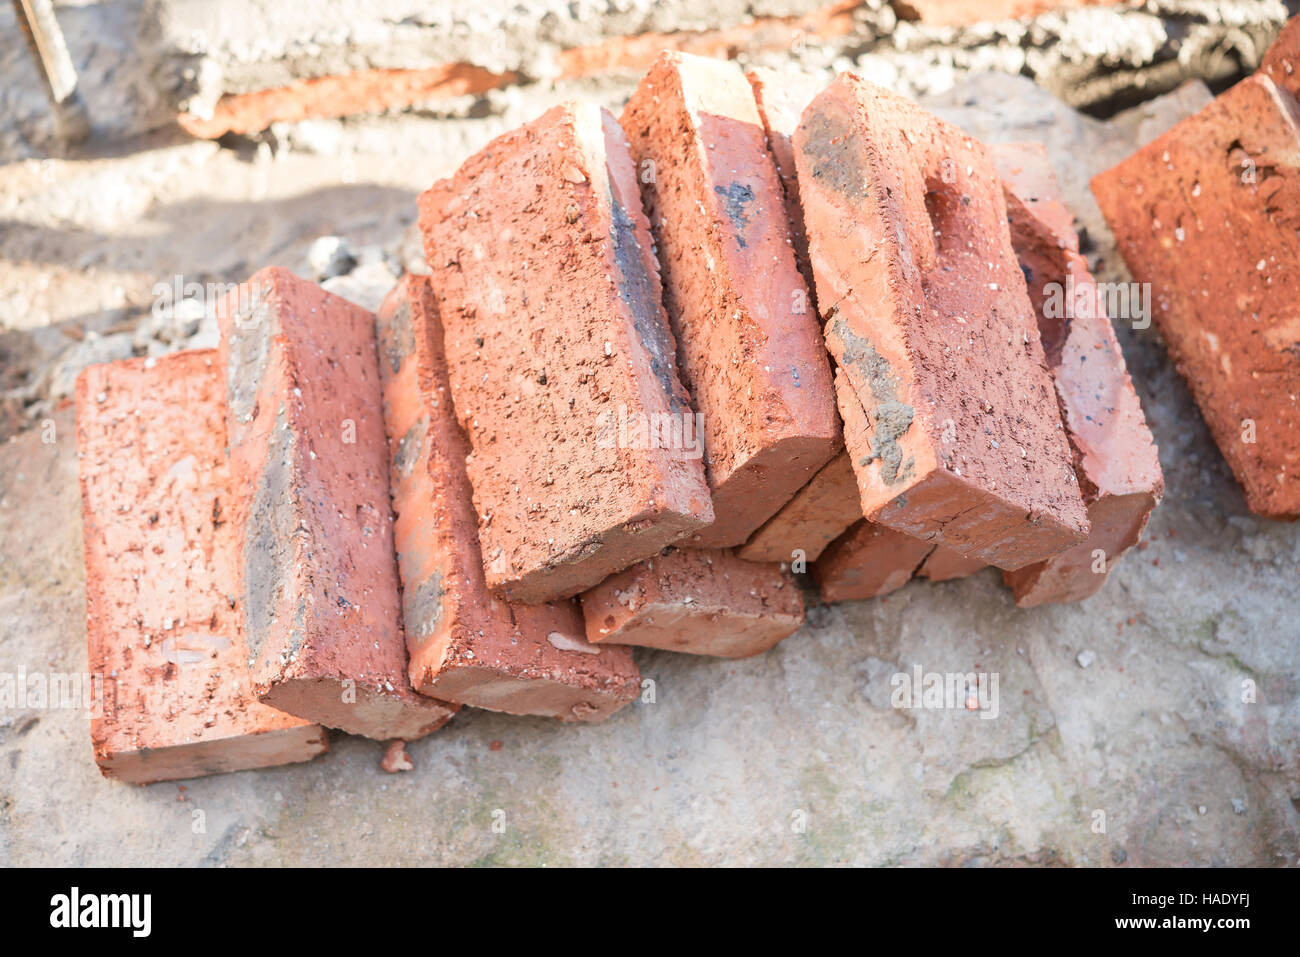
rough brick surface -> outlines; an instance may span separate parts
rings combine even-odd
[[[1300,16],[1296,16],[1287,22],[1277,39],[1267,52],[1261,64],[1258,72],[1271,80],[1280,88],[1287,91],[1294,96],[1300,96]]]
[[[745,562],[726,550],[676,549],[627,569],[581,596],[589,641],[598,644],[629,644],[695,654],[740,658],[762,653],[798,629],[804,619],[803,601],[794,577],[780,565]]]
[[[406,276],[389,295],[377,315],[385,420],[389,438],[395,539],[403,588],[404,624],[410,658],[411,683],[418,691],[441,699],[514,714],[537,714],[567,720],[599,721],[637,697],[640,675],[628,649],[589,645],[577,600],[532,606],[506,603],[488,591],[481,562],[477,525],[465,463],[469,446],[457,421],[448,385],[443,333],[432,288],[426,277]]]
[[[934,546],[892,529],[863,520],[851,528],[825,550],[812,568],[822,601],[829,603],[839,601],[868,599],[894,591],[906,584]]]
[[[1163,496],[1164,484],[1156,449],[1105,306],[1084,260],[1078,253],[1077,236],[1057,211],[1064,208],[1051,166],[1042,147],[1025,144],[993,149],[1004,182],[1013,244],[1029,288],[1061,410],[1091,528],[1086,540],[1061,554],[1003,576],[1021,606],[1082,600],[1099,590],[1116,561],[1137,542],[1151,512]]]
[[[1045,228],[1051,242],[1076,254],[1079,250],[1079,240],[1074,224],[1074,214],[1067,206],[1044,147],[1041,143],[998,143],[988,147],[995,170],[1002,181],[1004,198],[1007,203],[1013,249],[1019,260],[1021,253],[1017,233],[1017,225],[1027,223],[1024,214],[1031,215],[1035,235]],[[1029,289],[1033,303],[1033,289]]]
[[[631,98],[621,118],[641,173],[642,191],[663,270],[665,305],[677,339],[681,375],[703,420],[707,472],[716,522],[684,542],[698,547],[737,546],[794,495],[839,448],[839,433],[831,390],[829,364],[807,288],[795,265],[783,193],[749,83],[737,64],[667,52],[656,61]]]
[[[801,194],[828,348],[845,374],[848,388],[836,388],[847,446],[857,475],[866,519],[1005,568],[1016,568],[1051,557],[1083,539],[1088,526],[1023,276],[1012,251],[1001,184],[983,147],[905,100],[844,73],[807,108],[795,139]]]
[[[799,551],[807,562],[815,561],[827,545],[863,517],[856,479],[847,453],[842,451],[829,462],[774,516],[758,530],[744,546],[737,550],[737,556],[749,561],[791,562]]]
[[[781,181],[792,243],[797,263],[815,305],[815,284],[808,256],[807,236],[799,197],[797,172],[794,157],[793,137],[803,111],[825,84],[809,74],[758,68],[747,72],[767,138],[767,142]]]
[[[1153,318],[1253,512],[1276,518],[1300,517],[1300,276],[1300,109],[1263,74],[1242,82],[1114,168],[1093,178],[1092,188],[1135,280],[1150,284]]]
[[[324,729],[257,702],[247,678],[246,643],[231,601],[237,583],[236,527],[230,522],[231,484],[227,462],[224,392],[215,350],[206,350],[88,367],[77,380],[77,429],[83,502],[89,671],[103,685],[91,726],[96,761],[106,776],[140,784],[307,760],[329,748]]]
[[[239,492],[230,516],[242,537],[238,602],[248,640],[253,681],[262,701],[324,725],[374,738],[415,739],[443,725],[456,708],[415,693],[409,685],[392,530],[386,451],[373,314],[279,268],[262,270],[224,300],[218,310],[226,384],[232,478]]]
[[[612,116],[589,105],[564,104],[498,139],[420,197],[420,221],[443,322],[452,396],[472,451],[467,460],[488,586],[513,600],[535,603],[571,596],[711,522],[714,516],[697,445],[689,400],[675,373],[675,344],[661,306],[658,271],[625,137]]]
[[[965,578],[988,566],[982,560],[969,558],[949,548],[942,546],[935,546],[916,571],[917,576],[936,582]]]

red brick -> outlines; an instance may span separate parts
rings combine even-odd
[[[995,169],[1003,184],[1003,194],[1007,204],[1013,249],[1019,260],[1021,252],[1017,234],[1017,225],[1032,222],[1035,236],[1045,228],[1051,241],[1062,248],[1078,253],[1079,241],[1074,225],[1074,214],[1066,205],[1044,146],[1039,143],[1000,143],[989,146],[989,150]],[[1026,220],[1025,214],[1031,216],[1032,220]]]
[[[137,784],[304,761],[329,749],[324,729],[257,702],[247,679],[247,645],[231,600],[237,589],[236,527],[231,520],[232,486],[227,462],[224,392],[215,350],[182,352],[157,360],[130,360],[88,367],[77,381],[77,423],[86,566],[87,634],[90,673],[104,685],[90,726],[96,760],[104,775]]]
[[[1288,21],[1262,61],[1258,72],[1270,79],[1279,87],[1294,96],[1300,96],[1300,15]]]
[[[1052,11],[1075,9],[1086,6],[1106,6],[1118,4],[1122,0],[898,0],[893,4],[901,19],[921,21],[929,26],[965,26],[982,22],[1033,18]]]
[[[846,532],[825,550],[812,569],[823,602],[868,599],[894,591],[906,584],[934,546],[882,525],[861,521]]]
[[[1257,73],[1093,181],[1092,188],[1135,280],[1151,284],[1152,316],[1180,373],[1184,376],[1219,447],[1245,493],[1250,510],[1273,518],[1300,517],[1300,312],[1300,109],[1264,75]]]
[[[410,658],[411,684],[420,692],[441,699],[514,714],[535,714],[567,720],[599,721],[637,697],[641,676],[628,649],[589,645],[577,600],[530,606],[505,603],[488,590],[481,562],[477,525],[465,463],[469,445],[457,421],[448,384],[443,332],[430,282],[424,277],[406,276],[389,295],[377,315],[385,419],[389,438],[395,539],[403,588],[404,624]]]
[[[933,582],[940,582],[968,577],[988,566],[982,560],[969,558],[949,548],[942,546],[935,546],[916,571],[917,576]]]
[[[782,189],[748,80],[735,63],[666,52],[656,61],[631,98],[621,118],[641,173],[642,191],[664,274],[664,302],[677,339],[681,375],[703,420],[707,471],[716,521],[683,543],[708,548],[740,545],[822,467],[840,446],[828,362],[806,286],[795,265]]]
[[[1152,510],[1160,501],[1164,488],[1156,447],[1127,371],[1122,351],[1084,259],[1077,253],[1078,243],[1072,227],[1062,222],[1057,210],[1064,208],[1051,166],[1041,145],[1019,145],[992,150],[1004,179],[1013,245],[1027,281],[1071,448],[1091,527],[1086,541],[1048,560],[1003,575],[1020,606],[1080,600],[1098,592],[1115,563],[1138,540]]]
[[[619,421],[695,424],[689,401],[674,372],[675,344],[661,306],[658,271],[625,137],[612,116],[589,105],[571,103],[554,108],[532,123],[499,138],[420,197],[420,220],[444,329],[452,397],[472,450],[467,462],[488,586],[511,600],[536,603],[572,596],[711,522],[714,517],[698,449],[620,432]]]
[[[802,598],[793,576],[780,565],[745,562],[726,550],[675,549],[627,569],[581,596],[588,638],[592,643],[638,645],[680,652],[740,659],[766,651],[799,628],[805,615]]]
[[[262,701],[321,724],[374,738],[413,740],[444,724],[456,707],[414,693],[409,684],[392,532],[386,452],[373,314],[281,269],[264,269],[225,299],[218,309],[226,381],[232,477],[239,492],[230,519],[239,530],[241,555],[238,601],[249,645],[252,679]]]
[[[854,463],[866,519],[1005,568],[1018,568],[1049,557],[1081,541],[1089,529],[1024,279],[1012,251],[1000,181],[983,146],[908,102],[851,74],[843,74],[808,107],[795,137],[801,196],[828,345],[850,386],[837,390],[846,446]]]
[[[808,243],[799,196],[797,172],[794,157],[793,137],[803,111],[825,84],[809,74],[778,71],[765,68],[757,68],[747,72],[766,135],[767,143],[781,181],[792,243],[797,265],[811,295],[815,286],[808,255]],[[815,307],[815,296],[811,298]]]
[[[847,454],[842,451],[829,462],[774,516],[758,530],[744,546],[737,550],[737,556],[748,561],[791,562],[801,557],[808,562],[815,561],[826,547],[851,526],[862,519],[861,505],[855,476]]]

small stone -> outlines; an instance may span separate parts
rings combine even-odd
[[[349,273],[356,266],[357,261],[346,240],[336,236],[322,236],[314,241],[308,251],[307,258],[313,277],[319,282]]]

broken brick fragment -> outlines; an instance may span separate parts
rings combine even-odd
[[[1022,273],[1011,246],[1000,181],[983,146],[913,104],[851,74],[843,74],[811,102],[794,137],[800,189],[827,344],[848,385],[836,392],[866,519],[1005,568],[1019,568],[1063,551],[1085,538],[1088,524]]]
[[[589,104],[568,103],[497,139],[420,197],[420,223],[443,327],[451,393],[471,450],[467,460],[488,587],[513,601],[536,603],[572,596],[710,523],[714,519],[689,400],[675,373],[676,347],[661,305],[659,274],[626,139],[613,117]]]
[[[509,604],[493,595],[487,587],[480,555],[477,522],[464,463],[469,447],[457,420],[448,384],[443,332],[428,277],[405,276],[391,292],[377,314],[385,418],[389,439],[395,540],[403,589],[404,621],[413,687],[425,695],[491,710],[586,721],[601,720],[637,697],[641,680],[629,649],[593,646],[586,641],[582,617],[575,599],[540,605]]]
[[[391,742],[386,749],[381,762],[381,769],[388,773],[396,773],[414,770],[414,766],[405,748],[405,742],[399,739]]]
[[[743,658],[764,652],[799,628],[804,618],[804,604],[794,577],[779,564],[745,562],[726,550],[691,549],[675,549],[633,566],[581,596],[588,640],[595,645],[622,644],[730,658]]]
[[[248,641],[252,679],[262,701],[309,720],[370,738],[414,740],[442,726],[457,707],[416,694],[410,687],[393,546],[387,460],[373,314],[277,267],[260,271],[221,302],[217,310],[226,387],[232,478],[238,491],[230,515],[240,537],[240,576],[235,595]]]
[[[1242,487],[1249,509],[1267,517],[1294,519],[1300,516],[1300,321],[1300,106],[1262,73],[1246,79],[1112,169],[1095,176],[1091,186],[1135,281],[1150,284],[1151,314],[1177,369],[1184,376],[1217,444]]]
[[[1278,87],[1294,96],[1300,96],[1300,16],[1294,16],[1286,23],[1279,35],[1265,55],[1257,72],[1268,78]]]
[[[709,549],[740,545],[797,492],[839,449],[839,432],[831,389],[829,363],[806,285],[796,266],[782,187],[749,82],[736,63],[666,52],[658,58],[629,101],[620,119],[641,173],[642,192],[663,272],[665,306],[677,340],[679,369],[703,423],[705,459],[715,515],[714,524],[681,543]]]
[[[815,561],[829,544],[862,518],[861,504],[856,479],[847,453],[842,451],[829,462],[774,516],[765,523],[736,554],[747,561],[792,562],[801,558],[809,563]]]
[[[994,159],[1003,175],[1013,245],[1027,282],[1053,380],[1091,526],[1087,539],[1057,556],[1003,575],[1020,607],[1053,602],[1079,601],[1099,591],[1117,560],[1138,541],[1149,516],[1162,497],[1164,486],[1156,448],[1129,374],[1104,301],[1081,255],[1073,228],[1057,212],[1065,207],[1044,149],[1035,143],[993,147]]]
[[[818,584],[821,600],[826,603],[873,598],[897,590],[907,583],[934,546],[901,532],[864,520],[855,525],[829,546],[812,567],[812,573]]]
[[[86,570],[87,638],[92,686],[98,683],[90,724],[95,758],[104,776],[139,784],[304,761],[328,750],[327,733],[317,725],[259,703],[247,680],[247,646],[235,605],[238,553],[232,514],[232,484],[227,462],[224,388],[215,350],[179,352],[161,359],[135,359],[88,367],[77,379],[76,397]]]

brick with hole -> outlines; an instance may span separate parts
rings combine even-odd
[[[1284,520],[1300,516],[1300,275],[1300,106],[1262,73],[1255,74],[1091,182],[1092,189],[1135,281],[1150,284],[1151,314],[1177,369],[1184,376],[1219,448],[1244,492],[1247,506],[1258,514]]]
[[[713,498],[715,522],[682,543],[708,549],[740,545],[802,487],[838,451],[840,439],[833,400],[828,359],[805,282],[796,267],[782,188],[749,82],[736,63],[667,52],[658,58],[631,98],[620,118],[639,169],[643,196],[663,271],[665,304],[677,341],[680,372],[703,422],[706,467]]]
[[[320,726],[259,703],[247,678],[246,641],[234,606],[237,587],[237,528],[231,520],[233,489],[227,461],[224,387],[215,349],[89,366],[77,379],[76,399],[85,553],[89,673],[99,681],[90,724],[96,762],[105,776],[138,784],[306,761],[328,749],[327,733]]]
[[[514,602],[539,603],[572,596],[712,522],[713,512],[690,401],[675,372],[676,345],[662,308],[659,275],[626,138],[612,116],[588,104],[568,103],[497,139],[420,197],[420,222],[443,326],[451,394],[471,449],[467,461],[488,587]]]
[[[728,658],[743,658],[762,653],[797,630],[804,620],[804,606],[796,581],[783,565],[746,562],[727,550],[673,549],[615,575],[581,597],[588,639],[593,645],[623,644]]]
[[[575,599],[537,605],[510,604],[489,592],[481,563],[477,525],[465,463],[468,444],[456,418],[448,384],[443,332],[428,277],[405,276],[390,293],[377,314],[385,419],[390,445],[390,485],[395,516],[394,533],[403,590],[404,622],[413,688],[435,698],[513,714],[535,714],[570,721],[600,721],[633,700],[640,690],[640,675],[628,649],[588,643],[580,609]]]
[[[1000,181],[983,146],[913,104],[851,74],[841,74],[806,110],[795,137],[796,163],[827,345],[849,385],[836,393],[866,519],[1003,568],[1020,568],[1064,551],[1087,536],[1088,523],[1024,280],[1012,251]]]
[[[828,603],[850,600],[863,600],[887,594],[904,586],[933,549],[933,545],[887,527],[862,519],[825,549],[811,569],[822,601]]]
[[[234,291],[217,308],[225,373],[232,480],[239,491],[230,513],[241,540],[236,598],[249,646],[249,666],[261,701],[326,726],[373,738],[413,740],[439,728],[457,707],[415,693],[410,686],[393,542],[388,468],[373,314],[282,269],[264,269]]]
[[[1132,383],[1104,301],[1079,251],[1074,229],[1053,212],[1065,207],[1045,150],[1038,143],[993,147],[993,156],[1003,180],[1014,249],[1027,282],[1091,526],[1087,539],[1061,554],[1015,571],[1003,572],[1019,606],[1076,601],[1095,595],[1120,557],[1138,542],[1150,514],[1162,498],[1164,485],[1156,447]]]

